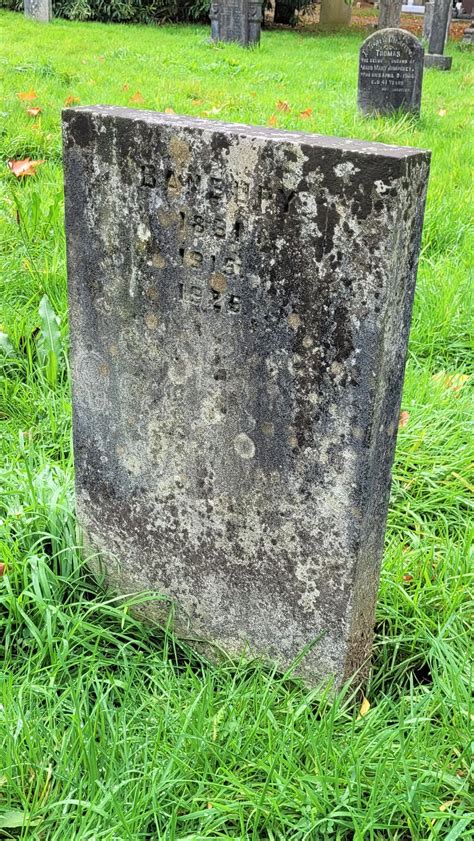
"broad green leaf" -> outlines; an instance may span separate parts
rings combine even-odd
[[[8,335],[0,331],[0,353],[1,353],[7,356],[14,356],[14,349],[8,337]]]
[[[39,314],[41,321],[40,335],[37,342],[38,354],[41,362],[45,369],[46,377],[48,382],[51,387],[55,386],[57,380],[59,359],[61,351],[61,337],[59,327],[59,318],[55,313],[46,294],[44,295],[39,306]]]
[[[5,811],[0,811],[0,829],[7,829],[20,828],[27,824],[30,826],[36,825],[40,823],[40,819],[35,819],[34,821],[30,821],[27,813],[19,810],[7,810]]]

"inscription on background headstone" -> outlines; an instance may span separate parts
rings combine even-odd
[[[428,50],[424,58],[424,66],[429,68],[434,67],[441,70],[450,70],[452,63],[452,57],[443,55],[447,35],[450,13],[451,15],[451,0],[434,0],[434,7],[432,16]]]
[[[78,516],[93,555],[102,555],[111,585],[121,592],[158,589],[175,605],[174,625],[176,633],[222,647],[233,656],[245,652],[285,666],[320,634],[320,641],[303,659],[299,670],[311,683],[334,674],[338,682],[361,666],[370,652],[374,612],[429,163],[429,153],[413,149],[107,107],[91,107],[64,111],[64,147],[77,502]],[[144,613],[165,622],[170,603],[158,601],[143,605]]]
[[[215,0],[211,4],[210,14],[211,24],[211,37],[214,41],[237,42],[245,46],[260,42],[260,37],[262,14],[262,7],[261,0]]]
[[[388,114],[400,109],[419,114],[421,102],[424,50],[417,38],[410,33],[400,29],[384,29],[376,32],[367,38],[361,46],[359,57],[358,100],[359,109],[366,114]]]
[[[52,6],[52,0],[24,0],[24,12],[25,16],[32,18],[40,22],[49,22],[53,19]]]

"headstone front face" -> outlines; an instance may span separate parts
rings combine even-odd
[[[425,67],[435,67],[441,70],[450,70],[452,63],[452,57],[443,55],[444,47],[445,46],[451,8],[451,0],[434,0],[434,5],[429,42],[429,52],[425,55],[424,62]]]
[[[386,29],[374,33],[365,40],[360,50],[359,60],[358,103],[359,109],[366,114],[388,114],[400,109],[419,114],[421,102],[424,51],[417,38],[407,31],[396,29]]]
[[[211,24],[211,38],[216,41],[237,42],[245,46],[260,42],[260,37],[262,14],[262,5],[260,0],[214,0],[211,4],[210,14]]]
[[[110,583],[122,593],[155,588],[170,600],[146,602],[142,611],[163,622],[173,602],[175,632],[237,655],[243,652],[277,662],[283,668],[320,634],[320,642],[304,657],[298,670],[312,683],[334,674],[338,683],[364,664],[370,652],[374,612],[430,155],[418,150],[107,107],[91,107],[64,111],[64,147],[77,502],[79,520],[93,553],[102,555]]]
[[[32,18],[40,22],[47,22],[51,21],[53,16],[52,11],[52,0],[24,0],[24,10],[25,16]]]

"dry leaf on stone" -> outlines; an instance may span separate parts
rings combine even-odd
[[[26,113],[33,117],[37,117],[41,112],[43,110],[39,107],[32,107],[26,109]]]
[[[408,411],[405,410],[400,412],[399,419],[398,428],[403,428],[408,425],[409,418],[410,416]]]
[[[8,160],[7,165],[12,172],[17,178],[34,175],[36,174],[36,168],[46,161],[42,160],[32,160],[28,158],[21,160]]]
[[[371,705],[368,699],[364,697],[357,717],[357,721],[363,717],[369,712]]]
[[[303,119],[307,119],[311,117],[313,112],[313,108],[309,107],[304,110],[300,112],[299,116]]]
[[[276,106],[277,110],[283,112],[290,112],[290,107],[288,102],[286,101],[279,100],[278,102],[277,100]]]
[[[26,92],[21,92],[17,93],[17,97],[22,101],[30,101],[36,99],[37,95],[35,90],[31,90]]]
[[[80,103],[80,98],[76,96],[72,95],[70,95],[65,99],[64,104],[65,106],[69,106]]]

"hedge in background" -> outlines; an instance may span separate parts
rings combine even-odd
[[[67,18],[73,20],[95,20],[107,22],[118,22],[122,21],[147,23],[152,22],[190,21],[194,20],[209,21],[209,14],[210,0],[53,0],[54,16]],[[0,0],[0,7],[6,8],[17,11],[23,11],[23,0]]]

